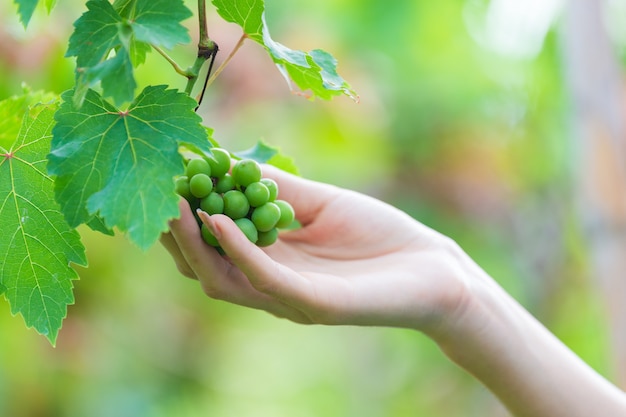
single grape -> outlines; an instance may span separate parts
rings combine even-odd
[[[251,159],[243,159],[236,162],[232,170],[232,175],[235,180],[235,183],[243,187],[247,187],[251,183],[260,181],[262,176],[261,168],[259,164],[255,161]]]
[[[266,232],[258,232],[258,239],[256,242],[257,246],[264,247],[269,246],[273,244],[277,241],[279,232],[277,228],[274,228]]]
[[[186,173],[187,177],[191,179],[191,178],[197,174],[204,174],[211,177],[211,168],[208,162],[203,158],[194,158],[189,161],[186,168]]]
[[[262,183],[268,188],[270,194],[268,200],[269,202],[273,202],[277,198],[278,192],[278,186],[276,182],[272,179],[268,178],[263,178],[259,181]]]
[[[217,193],[222,193],[222,194],[234,189],[235,187],[235,182],[233,178],[230,174],[225,174],[225,175],[218,178],[217,181],[216,186],[215,188]]]
[[[281,228],[285,228],[290,226],[293,222],[295,218],[295,213],[293,207],[287,202],[283,200],[277,200],[273,202],[279,207],[280,211],[280,218],[277,223],[275,227]]]
[[[210,215],[217,214],[222,214],[224,210],[224,203],[222,195],[215,192],[212,192],[207,196],[200,200],[200,208],[206,212]]]
[[[211,168],[211,173],[213,177],[221,177],[229,171],[231,163],[230,153],[222,148],[211,148],[211,155],[208,159],[208,162]]]
[[[248,185],[245,189],[244,193],[252,207],[257,207],[262,205],[268,202],[270,197],[270,191],[263,183],[259,181],[260,182],[254,182]]]
[[[233,220],[245,217],[249,210],[250,206],[248,201],[243,192],[236,190],[230,190],[223,195],[224,207],[224,213]]]
[[[198,198],[203,198],[207,196],[211,193],[213,187],[213,183],[211,178],[207,175],[202,173],[198,173],[192,177],[189,181],[189,185],[190,191],[192,195]]]
[[[240,218],[233,221],[252,243],[256,243],[258,239],[258,231],[253,223],[250,219],[243,217],[245,218]]]
[[[273,203],[267,203],[254,209],[251,216],[252,221],[256,227],[260,232],[267,232],[274,228],[280,219],[281,215],[281,210],[277,204]]]
[[[219,243],[215,237],[206,226],[207,225],[203,224],[201,226],[201,235],[203,240],[209,245],[215,247],[219,247],[220,245]]]
[[[190,191],[188,176],[181,176],[175,179],[175,190],[177,194],[188,200],[192,199],[193,197]]]

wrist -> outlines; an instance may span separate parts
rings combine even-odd
[[[500,336],[505,329],[509,330],[517,325],[524,315],[519,313],[524,310],[481,268],[453,241],[449,241],[445,246],[445,251],[450,274],[456,284],[455,292],[448,289],[447,293],[453,296],[443,300],[441,307],[440,318],[435,325],[423,331],[437,343],[447,356],[455,362],[463,361],[463,357],[471,352],[472,346],[478,351],[484,352],[484,345],[489,343],[489,339]]]

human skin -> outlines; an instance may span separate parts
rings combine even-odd
[[[270,247],[260,248],[249,242],[228,217],[199,212],[202,220],[217,238],[227,256],[222,256],[203,242],[196,222],[186,202],[181,201],[181,218],[171,222],[170,233],[163,235],[161,241],[184,275],[198,280],[207,296],[244,306],[264,310],[276,316],[307,324],[380,326],[407,328],[422,332],[435,341],[447,356],[489,388],[515,416],[543,417],[626,416],[626,395],[598,374],[574,354],[510,296],[453,241],[420,223],[403,212],[381,201],[356,192],[290,175],[270,166],[264,166],[264,175],[278,182],[280,197],[294,206],[301,228],[281,233],[279,240]]]

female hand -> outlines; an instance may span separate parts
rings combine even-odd
[[[199,280],[206,294],[213,298],[267,311],[277,316],[302,323],[375,325],[410,327],[429,332],[455,317],[464,307],[468,299],[469,282],[467,276],[470,269],[461,251],[447,238],[419,223],[404,213],[376,199],[351,191],[293,176],[270,166],[264,166],[264,176],[272,178],[278,183],[280,198],[291,202],[302,227],[296,230],[281,232],[279,240],[270,247],[260,248],[248,241],[231,219],[225,216],[201,213],[203,221],[216,236],[227,256],[220,256],[216,250],[203,242],[196,222],[186,201],[181,202],[181,218],[171,222],[171,232],[162,237],[162,242],[175,260],[180,271],[185,275]]]
[[[163,236],[162,242],[174,258],[181,272],[200,281],[205,292],[211,297],[263,310],[299,323],[378,325],[414,328],[429,335],[447,356],[482,382],[506,405],[513,415],[523,417],[580,417],[594,415],[611,416],[626,415],[626,395],[583,362],[513,299],[449,239],[426,227],[395,208],[365,195],[292,176],[267,166],[264,173],[278,182],[280,196],[294,206],[303,228],[282,233],[276,244],[262,249],[249,242],[232,220],[222,215],[202,215],[203,220],[216,236],[227,256],[223,257],[203,242],[195,219],[185,201],[181,202],[182,218],[171,223],[171,233]]]

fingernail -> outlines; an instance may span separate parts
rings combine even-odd
[[[208,213],[200,209],[195,210],[203,223],[209,230],[218,241],[221,237],[221,234],[219,230],[214,223]]]

